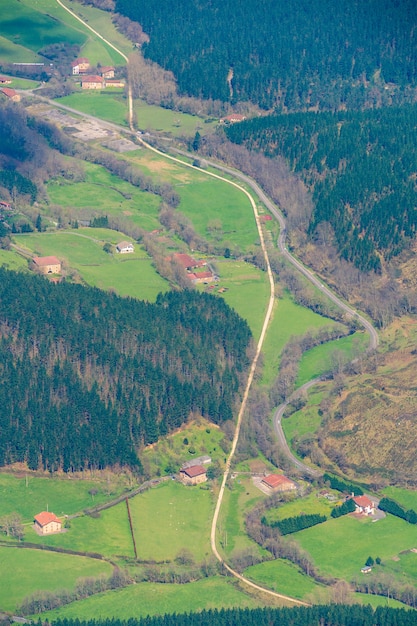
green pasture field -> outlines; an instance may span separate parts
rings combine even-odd
[[[149,476],[157,475],[158,470],[170,474],[174,465],[175,471],[179,469],[184,462],[203,455],[209,455],[213,462],[217,460],[220,464],[224,463],[225,453],[219,443],[224,439],[224,434],[219,427],[202,418],[200,421],[187,424],[174,434],[168,435],[140,452],[140,458]],[[189,442],[184,444],[184,440]]]
[[[179,613],[201,611],[205,609],[242,607],[255,608],[264,605],[260,601],[241,591],[237,585],[228,578],[213,577],[191,583],[179,585],[171,584],[145,583],[136,584],[124,589],[108,592],[63,607],[55,611],[43,614],[42,617],[51,621],[58,618],[78,618],[82,620],[90,620],[92,615],[97,619],[116,618],[121,620],[171,613]]]
[[[291,337],[303,335],[308,331],[313,331],[325,326],[332,326],[336,323],[331,319],[323,317],[313,312],[309,309],[296,304],[292,299],[290,295],[286,292],[278,301],[275,306],[273,316],[269,326],[263,348],[264,362],[264,367],[262,381],[266,386],[270,386],[278,374],[280,355],[284,347]]]
[[[233,488],[225,490],[222,507],[219,518],[218,527],[218,544],[229,557],[236,553],[249,548],[262,554],[263,550],[251,539],[250,539],[245,531],[244,522],[245,514],[260,500],[264,498],[264,494],[255,487],[250,477],[243,477],[239,475],[233,479]]]
[[[103,511],[96,517],[85,515],[70,520],[70,528],[67,532],[43,537],[38,535],[31,527],[25,530],[25,539],[30,542],[85,552],[89,552],[101,554],[107,557],[134,557],[133,543],[130,532],[126,503],[124,502]]]
[[[107,562],[89,558],[38,550],[6,547],[0,547],[0,611],[15,611],[24,598],[38,591],[56,591],[62,589],[74,590],[78,578],[91,577],[97,577],[101,575],[110,576],[112,571],[112,566]]]
[[[71,32],[76,31],[83,39],[83,43],[81,51],[82,56],[87,56],[94,65],[99,61],[102,65],[111,64],[125,65],[125,61],[122,57],[58,4],[55,0],[23,0],[22,3],[29,7],[33,7],[35,1],[36,3],[35,8],[41,12],[49,15],[54,19],[58,20]],[[72,0],[65,3],[67,6],[80,17],[85,18],[87,23],[91,23],[92,27],[123,51],[127,53],[132,50],[132,46],[122,34],[118,32],[112,23],[110,14],[91,7],[85,7],[79,3]]]
[[[205,123],[203,119],[197,116],[167,109],[153,105],[150,105],[141,100],[134,100],[134,107],[137,117],[138,127],[143,131],[158,131],[175,136],[188,136],[193,137],[197,131],[203,136],[214,131],[218,122],[213,122]]]
[[[131,499],[130,506],[139,560],[174,560],[180,551],[186,547],[192,554],[195,560],[200,562],[211,556],[210,541],[210,531],[213,503],[212,495],[207,485],[193,487],[184,485],[174,480],[169,480],[154,488]]]
[[[28,270],[28,261],[16,253],[12,250],[6,250],[0,249],[0,265],[4,268],[17,271],[22,270]]]
[[[354,602],[358,604],[369,605],[375,609],[379,606],[384,606],[392,608],[401,608],[409,610],[413,610],[408,606],[401,602],[394,599],[383,596],[372,594],[358,593],[354,593],[353,596]]]
[[[270,509],[265,513],[265,518],[270,522],[300,515],[318,514],[330,517],[331,511],[337,504],[341,504],[341,502],[329,502],[326,498],[318,496],[318,491],[315,491],[304,497],[300,498],[294,498],[294,500],[282,504],[276,508]],[[337,492],[331,492],[338,496]]]
[[[168,290],[168,283],[157,274],[150,259],[138,244],[134,253],[128,255],[108,254],[103,249],[104,240],[115,243],[126,238],[123,234],[108,230],[108,235],[104,238],[102,229],[75,229],[71,232],[63,231],[16,236],[17,245],[23,245],[34,253],[41,256],[56,255],[70,267],[75,268],[83,279],[90,285],[106,290],[112,290],[123,296],[129,296],[150,301],[154,301],[159,293]],[[103,237],[100,242],[95,236]],[[92,233],[85,236],[84,232]]]
[[[291,535],[291,539],[296,541],[309,553],[318,569],[325,574],[349,580],[353,577],[360,574],[360,570],[369,556],[381,558],[383,562],[396,558],[400,552],[411,549],[417,545],[417,527],[391,515],[376,522],[366,517],[357,517],[348,515],[337,519],[331,519],[322,524],[312,527]]]
[[[406,510],[413,509],[417,511],[417,491],[412,489],[407,489],[389,486],[382,490],[383,495],[392,499],[396,501],[403,506]]]
[[[383,561],[384,571],[393,575],[395,579],[414,586],[417,586],[417,553],[409,551],[408,552],[400,554],[398,560]]]
[[[103,215],[123,217],[127,222],[131,222],[147,231],[151,231],[161,226],[158,220],[158,210],[160,202],[160,198],[154,194],[142,191],[138,188],[112,174],[103,167],[86,162],[81,162],[85,173],[84,181],[80,182],[66,181],[62,179],[50,181],[47,186],[48,194],[51,202],[71,209],[81,209],[80,213],[87,213],[91,215]],[[74,159],[67,159],[70,167]],[[79,160],[75,160],[75,165],[79,164]]]
[[[127,128],[128,125],[127,120],[127,99],[120,93],[109,92],[104,90],[95,92],[84,90],[86,91],[74,93],[70,95],[59,98],[58,102],[83,112],[111,122]]]
[[[44,478],[36,477],[30,474],[18,476],[0,473],[0,516],[15,512],[19,513],[25,523],[32,523],[34,515],[44,510],[52,511],[58,516],[74,514],[94,505],[108,500],[121,492],[123,488],[114,481],[108,484],[97,480],[77,479],[70,479],[68,474],[61,478]],[[92,488],[98,491],[94,498],[88,493]]]
[[[240,190],[221,180],[211,178],[198,170],[190,170],[192,176],[186,185],[177,186],[177,190],[181,197],[181,201],[178,209],[191,220],[196,231],[210,241],[215,241],[220,245],[231,248],[236,246],[245,252],[259,241],[259,237],[252,208],[248,198]],[[206,228],[213,221],[219,222],[221,229],[218,238],[214,239]]]
[[[299,599],[312,601],[315,592],[323,590],[323,586],[319,585],[311,578],[305,575],[302,570],[288,560],[280,559],[268,561],[249,567],[244,571],[244,575],[251,580],[259,584],[264,585],[274,591]]]
[[[8,85],[12,88],[17,89],[33,89],[39,86],[41,82],[23,78],[11,77],[10,77],[12,81],[10,85]]]
[[[21,45],[14,43],[5,37],[0,35],[0,62],[5,63],[11,63],[19,59],[19,62],[43,62],[43,59],[37,54]]]
[[[67,26],[57,19],[43,12],[43,7],[39,4],[39,0],[27,4],[14,0],[7,0],[7,11],[0,11],[0,28],[2,35],[6,37],[11,41],[24,47],[36,53],[45,46],[59,42],[66,42],[81,45],[85,43],[87,37],[80,30],[76,30]],[[48,2],[49,6],[57,3]]]
[[[318,413],[320,403],[322,399],[323,395],[321,388],[323,385],[320,384],[308,392],[308,404],[300,410],[295,412],[290,417],[282,419],[282,425],[286,439],[290,444],[291,448],[291,443],[295,436],[300,437],[309,434],[315,433],[320,426],[322,418]]]
[[[239,315],[247,321],[256,340],[258,339],[261,332],[263,321],[268,303],[269,295],[269,283],[266,273],[245,261],[222,260],[216,263],[220,278],[219,287],[228,289],[224,293],[220,293],[228,305],[234,309]],[[218,293],[218,290],[212,290],[213,293]]]
[[[334,365],[339,353],[344,363],[353,359],[360,352],[365,351],[369,344],[369,337],[367,333],[362,332],[358,332],[353,334],[315,347],[303,354],[300,363],[296,386],[298,387],[312,379],[323,374],[331,369]]]

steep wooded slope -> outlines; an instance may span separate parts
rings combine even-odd
[[[159,297],[155,304],[122,298],[93,289],[67,284],[52,285],[46,279],[0,270],[0,352],[1,374],[0,397],[0,465],[25,460],[32,469],[42,466],[52,471],[61,468],[66,471],[120,464],[139,465],[135,452],[140,445],[150,443],[179,426],[195,411],[216,422],[231,419],[233,401],[238,388],[238,377],[248,364],[246,353],[250,336],[248,325],[219,298],[193,292],[171,293]]]
[[[116,0],[116,10],[141,24],[151,41],[144,46],[145,55],[175,75],[181,92],[194,96],[235,102],[249,100],[267,109],[275,107],[292,111],[312,106],[334,110],[342,103],[359,108],[376,97],[364,87],[368,81],[396,84],[395,98],[402,98],[417,80],[416,29],[417,16],[413,0],[344,0],[336,3],[331,0],[245,0],[152,0],[144,1]],[[383,88],[378,90],[379,97],[389,96]]]
[[[312,113],[270,116],[250,120],[229,127],[226,131],[229,139],[250,149],[260,151],[270,157],[280,155],[286,158],[292,170],[299,174],[312,192],[315,206],[309,228],[311,237],[326,236],[333,243],[334,238],[342,258],[352,262],[362,270],[381,270],[381,259],[388,260],[400,253],[414,237],[417,224],[417,191],[416,184],[417,158],[415,150],[417,139],[417,106],[411,105],[398,108],[386,108],[362,112]],[[322,225],[331,226],[326,235]]]

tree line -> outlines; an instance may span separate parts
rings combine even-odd
[[[158,616],[149,616],[140,619],[132,618],[124,622],[116,618],[110,619],[84,621],[77,619],[58,619],[51,622],[51,626],[228,626],[232,624],[236,626],[298,626],[362,626],[411,626],[415,624],[415,617],[413,611],[383,607],[378,607],[374,610],[370,605],[363,606],[358,604],[353,605],[334,604],[330,605],[318,605],[309,607],[244,609],[240,608],[228,609],[210,609],[199,612]]]
[[[26,461],[30,469],[71,471],[127,464],[141,471],[137,450],[176,429],[195,412],[219,423],[232,418],[235,398],[241,378],[248,365],[247,350],[251,335],[248,325],[219,298],[194,292],[160,294],[155,304],[139,301],[72,284],[53,285],[43,278],[0,269],[0,361],[2,365],[2,385],[0,391],[0,465]]]

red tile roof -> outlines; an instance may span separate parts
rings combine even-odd
[[[189,478],[193,478],[200,475],[205,474],[206,474],[206,470],[203,466],[199,465],[193,465],[193,466],[186,468],[182,469],[180,473],[185,473]]]
[[[296,484],[294,482],[283,475],[271,474],[263,478],[262,482],[272,489],[285,485],[286,486],[291,486]]]
[[[93,75],[89,76],[83,76],[81,80],[83,84],[85,82],[94,83],[98,83],[103,84],[104,80],[103,78],[97,75]]]
[[[34,517],[34,519],[40,526],[44,526],[52,522],[56,522],[61,523],[61,521],[54,513],[48,512],[42,512],[40,513]]]
[[[88,58],[80,57],[82,58],[78,58],[71,63],[72,67],[74,67],[80,64],[83,64],[88,63],[89,65],[89,60]]]
[[[61,263],[59,259],[55,256],[48,256],[44,257],[34,257],[33,260],[35,264],[39,266],[56,265],[60,265]]]
[[[357,496],[353,497],[353,500],[358,507],[360,507],[364,508],[369,507],[373,508],[374,504],[367,496],[363,495],[359,496]]]
[[[3,87],[2,89],[1,87],[1,92],[8,97],[11,98],[17,95],[17,93],[14,89],[5,87]]]
[[[197,261],[187,254],[180,253],[176,253],[175,255],[174,253],[174,259],[178,261],[185,269],[191,268],[197,266]]]

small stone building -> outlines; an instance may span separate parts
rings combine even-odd
[[[262,479],[262,485],[266,486],[271,492],[282,492],[296,490],[297,488],[296,484],[290,479],[283,475],[277,474],[270,474]]]
[[[206,470],[203,466],[199,465],[192,465],[194,466],[180,469],[180,478],[183,483],[187,485],[196,485],[207,481],[207,477]]]
[[[60,532],[62,531],[62,523],[60,519],[56,517],[55,513],[49,512],[42,512],[34,517],[34,527],[37,533],[41,535],[47,535]]]
[[[59,274],[61,271],[61,262],[57,257],[53,256],[48,256],[46,257],[33,257],[32,261],[34,269],[37,269],[40,273],[45,275],[52,274]]]
[[[123,241],[119,243],[118,243],[116,247],[116,251],[121,254],[133,253],[134,251],[134,247],[132,243],[127,241]]]

